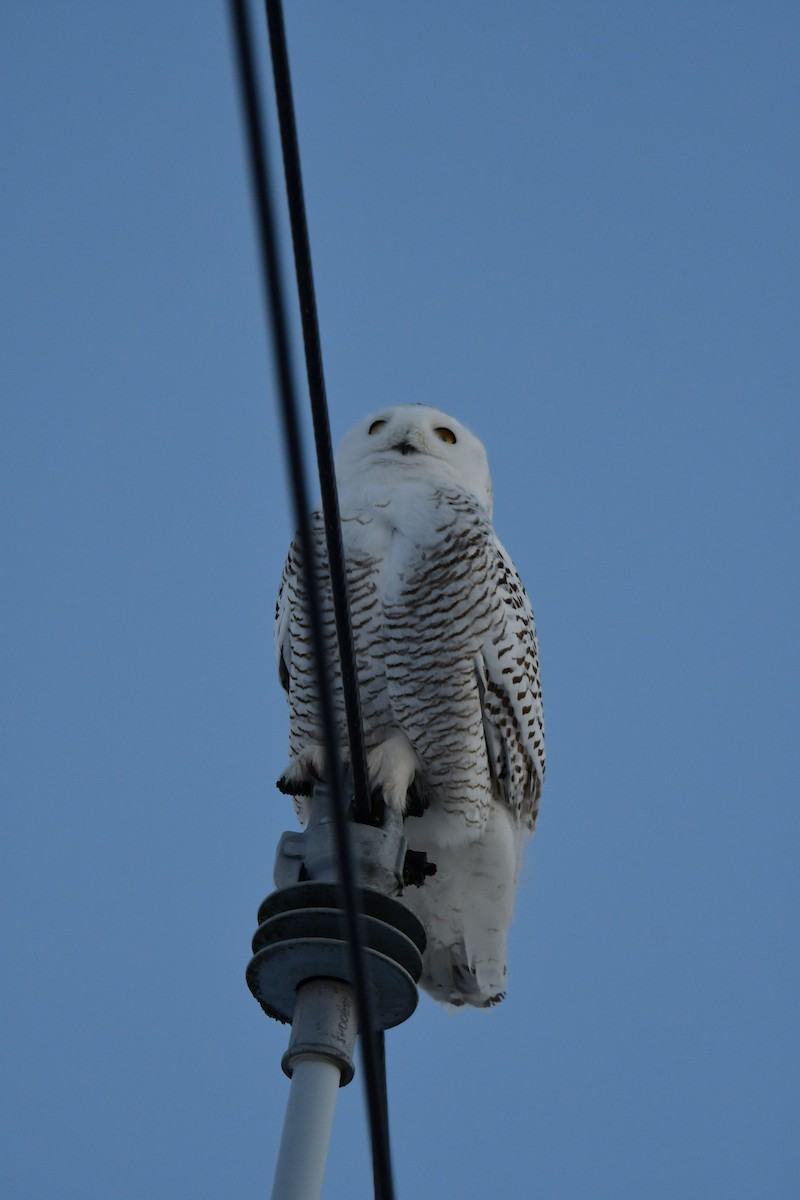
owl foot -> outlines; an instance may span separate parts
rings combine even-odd
[[[415,783],[421,767],[417,754],[406,735],[398,731],[392,734],[367,754],[367,766],[373,797],[383,804],[404,816],[410,809],[422,803],[421,795]]]
[[[312,745],[307,747],[298,755],[292,759],[277,781],[276,786],[282,793],[296,797],[312,795],[314,786],[324,780],[326,769],[326,758],[324,748],[318,745]]]
[[[375,814],[380,817],[386,805],[403,816],[408,815],[421,816],[430,801],[421,786],[421,763],[408,738],[400,732],[395,732],[367,753],[367,767]],[[277,787],[282,793],[297,797],[311,797],[315,785],[326,780],[327,764],[324,747],[312,743],[292,759],[277,781]],[[348,767],[346,750],[342,750],[343,767]]]

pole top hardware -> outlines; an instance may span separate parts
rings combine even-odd
[[[304,830],[283,833],[278,844],[274,869],[274,881],[277,888],[288,887],[304,879],[334,882],[338,873],[338,860],[334,817],[330,790],[324,784],[317,784],[314,788],[308,824]],[[382,826],[350,821],[348,831],[358,884],[386,894],[396,894],[402,890],[407,847],[401,816],[396,811],[386,808]]]
[[[293,1022],[299,989],[307,980],[328,979],[352,985],[350,957],[345,927],[340,887],[336,879],[337,860],[329,792],[323,785],[315,786],[309,823],[305,831],[283,833],[277,848],[274,876],[278,890],[266,897],[258,911],[258,928],[252,942],[253,955],[246,972],[248,986],[266,1014],[282,1022]],[[382,1031],[401,1023],[414,1012],[418,1001],[417,983],[421,975],[425,936],[422,924],[393,896],[402,890],[407,847],[400,815],[387,810],[383,827],[350,823],[361,913],[359,917],[365,954],[366,974],[373,993],[375,1028]]]

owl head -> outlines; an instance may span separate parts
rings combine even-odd
[[[487,457],[482,443],[461,423],[437,409],[419,404],[389,407],[367,417],[344,436],[336,454],[336,471],[340,486],[377,472],[388,481],[396,480],[402,473],[410,480],[456,484],[475,498],[491,518],[492,511],[492,486]]]

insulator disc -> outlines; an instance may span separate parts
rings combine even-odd
[[[343,916],[341,909],[315,908],[304,908],[280,913],[267,919],[260,925],[253,938],[252,949],[256,953],[267,946],[283,941],[307,938],[326,939],[335,941],[346,940]],[[405,934],[393,926],[370,916],[362,916],[360,920],[362,943],[366,949],[373,949],[398,962],[417,982],[422,972],[422,959],[419,949]]]
[[[332,978],[351,983],[349,946],[345,941],[322,938],[305,937],[273,943],[263,948],[251,959],[246,975],[249,988],[267,1014],[283,1022],[291,1022],[294,1012],[297,989],[303,981],[316,978]],[[418,996],[415,980],[399,963],[373,949],[365,948],[364,957],[367,977],[373,989],[375,1025],[380,1030],[391,1028],[408,1018],[416,1008]]]
[[[272,893],[262,903],[258,912],[258,924],[263,924],[269,917],[289,910],[311,908],[341,909],[341,892],[336,884],[306,881]],[[420,951],[424,951],[426,938],[423,926],[415,916],[396,899],[368,888],[361,888],[359,893],[364,913],[398,929],[417,946]]]

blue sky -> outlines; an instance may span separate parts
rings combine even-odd
[[[332,423],[336,438],[369,410],[415,400],[448,410],[485,440],[495,477],[496,525],[530,591],[539,624],[550,759],[539,830],[529,850],[512,936],[509,999],[495,1012],[447,1014],[428,1000],[387,1042],[398,1196],[540,1196],[550,1200],[747,1200],[798,1195],[797,1082],[798,277],[800,12],[794,3],[451,3],[293,2],[286,5]],[[274,846],[293,815],[273,786],[286,755],[286,716],[270,647],[273,601],[291,528],[224,5],[213,1],[127,4],[6,3],[0,16],[4,316],[0,329],[3,394],[3,855],[2,1188],[15,1199],[268,1195],[288,1086],[279,1068],[287,1031],[265,1019],[243,984],[257,904],[270,889]],[[362,1095],[358,1081],[341,1094],[325,1196],[370,1194]]]

